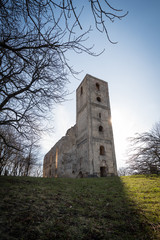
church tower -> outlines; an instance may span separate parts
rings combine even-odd
[[[79,174],[85,177],[89,175],[92,176],[96,175],[102,177],[108,176],[117,175],[117,170],[115,152],[111,119],[111,114],[109,96],[108,87],[108,83],[92,76],[87,74],[82,82],[78,88],[76,93],[77,103],[77,111],[76,115],[77,119],[76,121],[77,125],[76,126],[77,138],[76,142],[77,148],[77,162],[79,166]]]
[[[111,121],[111,115],[109,98],[108,87],[108,83],[87,74],[76,91],[76,123],[74,126],[67,130],[66,135],[61,138],[50,150],[44,157],[43,168],[43,177],[68,177],[75,178],[93,176],[105,177],[108,176],[117,175],[117,171],[115,153],[113,135]]]

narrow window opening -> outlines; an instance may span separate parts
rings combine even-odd
[[[101,102],[101,98],[99,97],[97,97],[97,101],[100,102]]]
[[[49,177],[51,177],[51,164],[50,166],[49,173]]]
[[[82,86],[80,91],[82,96],[83,92],[83,87]]]
[[[103,131],[103,127],[101,126],[99,126],[99,132],[102,132]]]
[[[105,155],[105,150],[104,146],[100,146],[100,155]]]
[[[99,113],[99,118],[101,118],[101,113]]]
[[[99,83],[96,83],[96,88],[99,92],[100,89],[100,87]]]

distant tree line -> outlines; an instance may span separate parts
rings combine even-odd
[[[12,147],[9,146],[4,143],[2,139],[0,141],[0,175],[23,176],[42,176],[42,168],[41,164],[38,163],[38,152],[39,146],[34,143],[30,144],[30,146],[25,146],[24,143],[22,145],[20,139],[16,138],[16,136],[11,129],[3,128],[4,133],[8,143],[11,143]]]
[[[120,167],[118,170],[118,174],[119,176],[123,176],[139,174],[160,174],[160,122],[156,122],[150,131],[141,133],[134,134],[136,136],[128,139],[130,144],[128,150],[126,165],[124,167]]]
[[[159,122],[154,125],[154,126],[150,131],[139,134],[138,133],[133,137],[129,139],[130,141],[130,147],[128,151],[128,154],[129,158],[127,162],[128,164],[128,172],[132,174],[160,174],[160,122]]]

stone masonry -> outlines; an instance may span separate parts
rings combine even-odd
[[[67,130],[66,135],[59,140],[44,157],[43,168],[43,177],[69,177],[73,178],[80,177],[91,177],[95,176],[102,177],[117,175],[117,170],[115,153],[113,135],[111,121],[111,114],[108,89],[108,83],[92,76],[87,74],[76,91],[76,125]]]

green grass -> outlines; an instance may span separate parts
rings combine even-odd
[[[148,177],[142,176],[131,176],[129,177],[118,177],[78,179],[50,179],[23,177],[0,177],[0,214],[0,238],[3,240],[17,239],[24,240],[40,240],[61,239],[68,240],[72,239],[79,240],[95,239],[96,240],[123,240],[160,239],[160,230],[158,227],[160,223],[160,177],[152,176]]]

